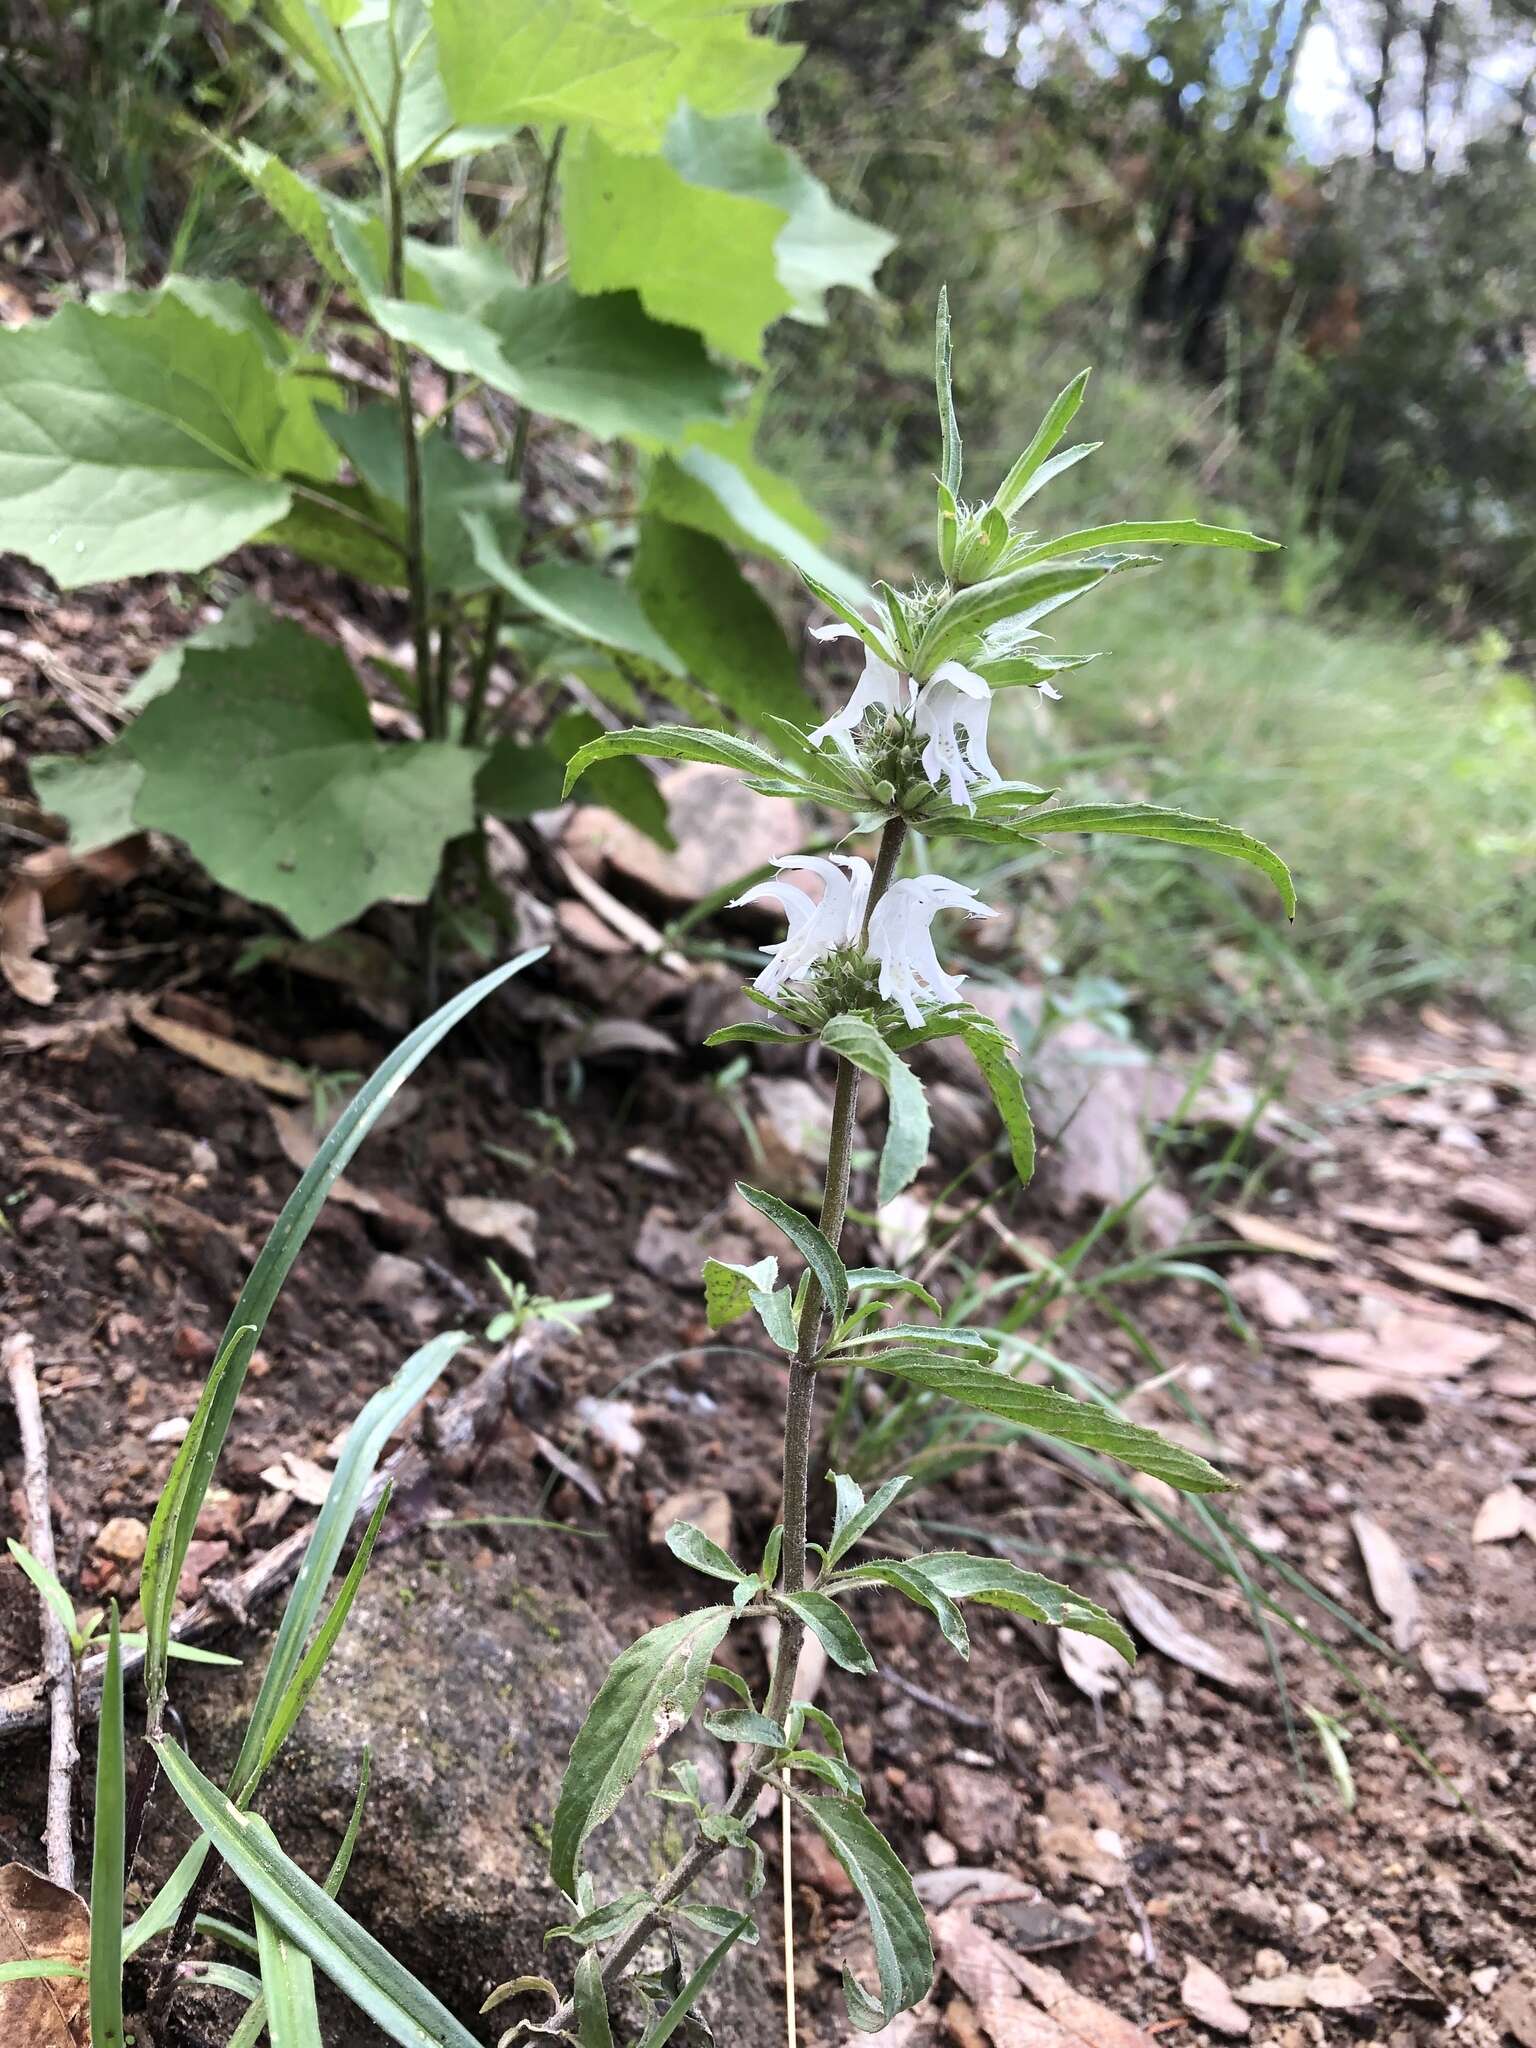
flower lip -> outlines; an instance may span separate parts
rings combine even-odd
[[[870,652],[860,678],[843,709],[808,734],[809,743],[818,748],[829,738],[838,749],[850,758],[856,755],[855,733],[866,716],[874,709],[896,714],[907,709],[910,680],[898,670]],[[834,631],[854,637],[850,628],[820,629],[830,634]]]
[[[913,717],[918,734],[927,741],[922,758],[923,772],[936,787],[947,786],[950,800],[958,807],[974,812],[971,786],[994,787],[1000,779],[988,755],[986,740],[992,693],[986,680],[954,659],[942,663],[918,693]]]
[[[879,967],[879,995],[898,1004],[906,1023],[916,1030],[924,1023],[920,1001],[958,1001],[965,977],[948,975],[937,959],[930,928],[933,917],[942,909],[958,909],[975,919],[996,915],[968,886],[943,876],[931,875],[897,881],[874,908],[869,919],[868,954]]]
[[[773,865],[781,875],[754,885],[733,901],[735,907],[763,900],[777,901],[790,926],[785,940],[761,949],[770,959],[753,983],[763,994],[774,995],[788,982],[803,980],[824,956],[856,942],[861,934],[871,880],[870,864],[859,856],[794,854],[774,858]],[[795,883],[782,879],[783,872],[802,870],[818,876],[824,885],[820,899],[813,898]]]

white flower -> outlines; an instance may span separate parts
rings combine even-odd
[[[857,856],[836,856],[830,859],[803,854],[777,858],[772,864],[779,869],[806,869],[819,876],[825,885],[819,902],[793,883],[782,880],[763,881],[746,891],[731,908],[770,898],[780,903],[790,927],[785,941],[762,950],[771,956],[768,966],[755,979],[754,986],[771,997],[788,982],[800,981],[828,953],[859,940],[871,881],[870,863]]]
[[[995,915],[967,886],[936,874],[895,882],[874,908],[869,920],[868,954],[879,966],[879,995],[897,1003],[908,1025],[918,1029],[923,1021],[918,998],[958,1000],[964,978],[947,975],[938,962],[929,927],[938,910],[958,908],[974,919]]]
[[[917,695],[914,721],[918,734],[928,740],[922,758],[923,771],[936,787],[947,782],[952,803],[973,812],[972,782],[984,787],[994,785],[1000,780],[987,754],[986,733],[992,693],[984,679],[954,660],[943,662]]]
[[[870,651],[860,679],[843,710],[811,732],[808,737],[814,747],[830,738],[843,753],[851,758],[855,755],[854,733],[868,712],[878,708],[890,713],[904,710],[907,678]],[[851,628],[842,625],[817,630],[817,637],[857,637]]]

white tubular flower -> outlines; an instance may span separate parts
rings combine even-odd
[[[937,960],[930,929],[931,921],[940,909],[959,909],[974,919],[996,915],[966,886],[942,876],[932,875],[896,881],[876,906],[869,919],[868,954],[879,966],[879,994],[897,1003],[907,1023],[917,1029],[923,1022],[919,999],[953,1001],[959,998],[964,977],[947,975]]]
[[[854,733],[867,713],[878,708],[890,713],[903,710],[906,681],[900,672],[870,652],[860,679],[843,710],[811,732],[808,737],[814,747],[829,739],[850,759],[855,755]],[[850,628],[841,625],[817,630],[817,637],[857,637]]]
[[[934,785],[947,784],[952,803],[973,812],[972,783],[987,788],[1000,780],[987,754],[986,735],[992,692],[985,680],[953,659],[942,663],[917,695],[914,721],[918,734],[928,740],[922,758],[923,771]]]
[[[786,940],[762,950],[771,956],[767,967],[755,978],[754,986],[766,995],[775,995],[786,983],[802,980],[822,957],[839,948],[858,941],[871,881],[870,863],[856,856],[823,857],[796,855],[777,858],[772,865],[781,870],[806,869],[823,879],[823,894],[818,902],[795,884],[782,880],[763,881],[746,891],[731,908],[765,899],[777,901],[787,917],[789,929]]]

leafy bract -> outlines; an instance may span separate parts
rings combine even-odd
[[[777,1282],[778,1260],[770,1254],[750,1266],[711,1258],[706,1260],[702,1269],[707,1321],[710,1330],[718,1330],[752,1311],[755,1297],[772,1291]]]
[[[473,784],[480,757],[470,749],[437,741],[384,746],[375,736],[366,695],[341,650],[269,614],[240,651],[186,647],[176,688],[157,697],[116,743],[141,771],[132,811],[136,824],[180,837],[219,883],[281,911],[305,938],[326,934],[380,900],[421,901],[431,889],[446,841],[474,828]]]
[[[933,1978],[933,1951],[923,1910],[909,1876],[898,1857],[860,1806],[836,1797],[796,1793],[796,1804],[808,1814],[857,1890],[867,1909],[879,1983],[879,1999],[873,1998],[844,1965],[843,1986],[850,2018],[860,2031],[875,2033],[926,1995]]]
[[[846,1270],[836,1250],[816,1225],[776,1194],[737,1182],[737,1191],[749,1205],[776,1225],[806,1261],[835,1317],[841,1317],[847,1308],[848,1286]]]
[[[1235,858],[1263,873],[1276,887],[1288,916],[1295,916],[1296,902],[1294,884],[1287,864],[1269,846],[1228,824],[1149,804],[1081,803],[1023,816],[1019,823],[1032,835],[1068,832],[1113,833],[1185,845]]]
[[[1230,1490],[1230,1482],[1201,1457],[1102,1406],[1079,1401],[1056,1390],[1025,1383],[985,1365],[903,1349],[892,1353],[861,1353],[860,1363],[1047,1437],[1099,1451],[1184,1491],[1199,1493]]]
[[[655,317],[694,327],[717,347],[748,362],[761,362],[763,331],[785,313],[818,324],[824,320],[824,292],[836,284],[868,290],[893,238],[837,207],[817,180],[750,114],[713,118],[686,105],[671,117],[659,155],[624,155],[594,130],[567,153],[563,210],[574,284],[585,293],[635,287]]]
[[[1083,401],[1091,372],[1085,369],[1074,378],[1051,405],[1035,434],[994,495],[993,504],[1007,516],[1015,511],[1035,493],[1046,479],[1041,473]],[[1072,453],[1080,455],[1089,452],[1086,447]]]
[[[881,1484],[866,1501],[862,1488],[848,1474],[829,1474],[834,1485],[836,1504],[833,1534],[824,1554],[827,1567],[834,1566],[868,1531],[897,1499],[911,1482],[909,1475],[895,1475]]]
[[[926,1159],[932,1124],[923,1085],[867,1019],[851,1012],[828,1019],[820,1035],[826,1047],[878,1081],[888,1097],[888,1130],[880,1158],[876,1202],[883,1207],[912,1182]]]
[[[712,1605],[649,1631],[620,1654],[608,1673],[573,1744],[551,1830],[550,1869],[554,1881],[572,1898],[576,1897],[577,1860],[586,1837],[611,1814],[638,1768],[666,1737],[688,1721],[702,1693],[713,1654],[730,1626],[732,1609]]]
[[[1155,521],[1126,521],[1075,531],[1044,542],[1032,543],[1015,557],[1017,567],[1067,555],[1086,556],[1099,549],[1141,543],[1168,545],[1194,545],[1251,552],[1270,552],[1282,545],[1245,530],[1220,528],[1194,519]]]
[[[286,1855],[258,1817],[241,1814],[173,1743],[160,1743],[156,1753],[173,1790],[262,1913],[335,1984],[337,1988],[402,2048],[480,2048],[478,2043],[444,2006]]]
[[[665,725],[608,732],[579,748],[566,765],[565,795],[569,795],[576,782],[593,764],[626,756],[698,761],[729,767],[741,774],[751,788],[782,773],[781,763],[756,744],[727,733],[706,728]]]
[[[257,333],[199,313],[174,293],[120,297],[105,311],[70,304],[45,321],[0,334],[0,545],[29,557],[67,588],[116,577],[203,569],[285,516],[293,494],[281,477],[285,437],[292,441],[308,403],[302,388],[273,366]]]

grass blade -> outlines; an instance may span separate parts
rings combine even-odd
[[[177,1746],[163,1741],[156,1746],[161,1768],[193,1819],[210,1837],[235,1877],[251,1895],[254,1905],[400,2048],[480,2048],[475,2039],[428,1990],[284,1854],[269,1832],[240,1813]]]
[[[122,1932],[125,1848],[125,1782],[123,1689],[118,1611],[113,1602],[99,1726],[91,1892],[91,1921],[89,1963],[90,2048],[125,2048],[122,1994]]]
[[[285,1936],[268,1915],[258,1907],[255,1914],[261,1973],[261,1991],[266,2001],[266,2020],[270,2048],[323,2048],[316,2005],[313,1967],[308,1956]],[[275,1839],[264,1823],[254,1822],[252,1830],[276,1849]]]
[[[732,1947],[750,1929],[755,1933],[755,1924],[749,1914],[741,1914],[690,1977],[666,2011],[643,2036],[640,2048],[661,2048],[691,2010]]]

